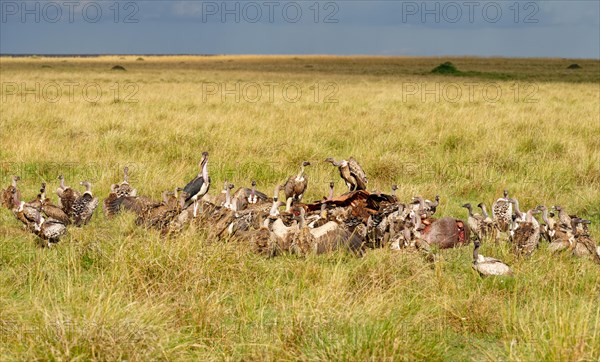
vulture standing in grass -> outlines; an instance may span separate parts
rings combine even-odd
[[[305,212],[304,208],[300,208],[298,217],[299,225],[299,229],[294,235],[291,247],[291,251],[299,255],[320,254],[332,252],[341,248],[347,248],[353,251],[358,252],[362,243],[362,240],[359,235],[350,232],[335,221],[327,221],[324,225],[314,228],[309,228],[305,218]]]
[[[228,208],[231,208],[231,191],[235,186],[235,185],[228,182],[228,180],[225,180],[223,188],[220,194],[215,197],[213,202],[216,206],[220,206]]]
[[[251,188],[240,188],[233,194],[231,204],[232,202],[232,210],[236,211],[240,211],[244,210],[250,206],[263,203],[266,203],[270,201],[268,196],[261,192],[256,190],[256,181],[252,180]]]
[[[277,217],[271,225],[271,229],[276,236],[284,240],[291,242],[291,238],[299,229],[297,221],[294,220],[292,224],[289,226],[286,225],[281,217]]]
[[[138,198],[136,189],[131,187],[129,180],[129,169],[126,165],[123,170],[124,175],[123,180],[120,184],[112,184],[110,190],[108,197],[103,202],[103,211],[107,217],[112,217],[118,213],[121,208],[138,213],[142,211],[143,206],[151,202],[146,198]]]
[[[303,256],[311,254],[317,244],[317,241],[315,237],[311,232],[305,219],[305,211],[302,207],[299,210],[299,215],[295,216],[295,218],[298,222],[298,226],[299,230],[295,232],[292,238],[292,242],[290,247],[290,251],[297,255]]]
[[[281,185],[277,184],[274,190],[272,206],[271,207],[269,213],[270,216],[275,217],[279,215],[279,208],[282,204],[279,200],[279,196]]]
[[[6,189],[2,190],[2,206],[12,210],[13,204],[14,194],[16,193],[19,200],[21,199],[21,194],[17,187],[17,182],[21,180],[19,176],[12,176],[11,183]]]
[[[73,210],[74,224],[78,226],[86,225],[92,217],[94,211],[97,207],[99,202],[97,197],[93,197],[91,189],[91,183],[87,181],[83,181],[79,183],[86,187],[86,191],[75,202],[73,206]]]
[[[482,219],[483,224],[482,231],[482,238],[486,238],[492,235],[495,229],[494,222],[492,218],[488,215],[487,209],[484,203],[479,203],[477,206],[481,209],[482,213],[483,221]]]
[[[142,196],[119,196],[119,189],[120,185],[114,184],[111,186],[111,190],[107,198],[104,199],[103,204],[103,209],[104,213],[107,218],[113,217],[123,209],[127,211],[132,212],[139,216],[149,208],[157,206],[157,203],[149,198]]]
[[[256,184],[257,184],[255,180],[251,180],[251,188],[249,194],[248,196],[247,194],[247,200],[250,205],[251,205],[263,202],[269,202],[269,199],[267,195],[261,192],[256,190]]]
[[[492,215],[498,229],[498,232],[495,239],[498,239],[500,231],[507,233],[510,231],[512,223],[512,215],[513,213],[512,204],[508,196],[508,191],[504,189],[503,197],[498,199],[493,203],[492,208]]]
[[[584,231],[580,232],[577,229],[577,224],[585,225],[585,226],[591,223],[591,220],[586,220],[579,218],[573,218],[573,230],[575,242],[575,246],[573,250],[573,255],[577,257],[587,257],[591,256],[595,262],[600,263],[600,248],[592,239],[587,231],[587,228],[584,228]]]
[[[48,240],[47,246],[50,247],[54,244],[58,243],[60,238],[61,237],[66,234],[67,229],[66,224],[52,218],[47,218],[41,217],[38,223],[38,230],[37,235],[44,240]]]
[[[471,203],[467,203],[461,206],[468,210],[468,216],[467,223],[472,233],[474,233],[478,240],[482,242],[484,230],[483,232],[484,225],[483,218],[480,214],[473,214]]]
[[[183,192],[187,196],[185,196],[183,208],[185,209],[192,204],[194,205],[193,210],[193,217],[197,216],[198,205],[198,201],[207,193],[210,187],[210,178],[208,172],[208,152],[202,152],[202,157],[201,161],[199,165],[200,171],[196,177],[192,180],[183,188]]]
[[[511,233],[511,238],[516,251],[525,255],[528,256],[532,254],[538,246],[540,237],[540,228],[539,224],[533,215],[540,212],[536,209],[531,209],[524,215],[524,220],[518,223],[516,228]]]
[[[31,204],[21,200],[21,196],[16,189],[12,189],[13,204],[12,211],[16,218],[24,224],[27,230],[31,232],[36,232],[38,228],[38,224],[41,218],[41,205],[37,206]]]
[[[70,219],[68,215],[59,207],[55,205],[54,206],[50,200],[47,198],[42,200],[41,206],[41,210],[44,216],[48,219],[54,220],[66,225],[70,224]]]
[[[248,235],[248,239],[253,249],[256,253],[270,257],[273,257],[281,254],[289,249],[289,246],[284,244],[284,240],[276,236],[270,229],[270,225],[271,219],[268,217],[263,220],[260,228],[249,233]]]
[[[293,201],[301,201],[308,184],[308,180],[306,176],[304,171],[306,166],[310,166],[310,162],[304,160],[301,165],[300,170],[298,174],[294,176],[290,176],[286,182],[283,187],[286,198],[286,211],[290,211],[289,210]]]
[[[525,221],[526,215],[526,213],[524,213],[520,210],[519,201],[515,198],[511,198],[509,199],[513,207],[514,212],[511,230],[513,231],[519,227],[521,223]],[[537,223],[537,219],[535,222]]]
[[[118,189],[120,185],[112,184],[110,190],[108,197],[104,199],[103,204],[103,211],[106,217],[109,218],[113,216],[119,212],[118,207],[114,207],[116,203],[119,198],[117,194]]]
[[[120,183],[117,188],[116,191],[118,197],[124,197],[131,196],[135,197],[137,194],[137,190],[134,188],[132,188],[129,182],[129,169],[126,165],[123,170],[124,176],[123,182]]]
[[[46,183],[42,183],[40,193],[34,201],[26,204],[22,202],[20,210],[22,210],[27,219],[34,220],[33,232],[42,239],[48,241],[47,247],[58,242],[60,237],[66,234],[66,228],[70,218],[59,208],[51,204],[49,199],[46,198]]]
[[[45,198],[45,189],[46,185],[47,184],[43,183],[41,185],[40,192],[41,193],[37,194],[36,198],[26,204],[26,207],[30,207],[35,209],[39,212],[41,212],[42,204],[42,200],[46,199]]]
[[[546,223],[541,226],[541,236],[549,242],[551,243],[554,239],[557,229],[557,223],[553,216],[553,214],[549,214],[547,207],[543,205],[540,205],[536,208],[542,212],[542,220]]]
[[[476,240],[474,243],[473,258],[473,263],[472,267],[482,276],[512,276],[513,273],[510,267],[499,260],[494,258],[482,256],[478,251],[480,246],[480,241]]]
[[[59,175],[58,178],[60,181],[60,187],[56,191],[59,198],[59,205],[64,212],[70,217],[74,216],[72,208],[75,202],[81,195],[79,192],[70,187],[65,185],[64,175]]]
[[[566,209],[558,205],[554,206],[552,208],[558,212],[558,221],[559,225],[565,228],[566,228],[570,227],[572,218],[577,218],[577,216],[575,215],[569,215],[566,210]],[[577,224],[580,225],[580,223]]]
[[[177,190],[173,191],[164,191],[162,195],[162,203],[156,205],[145,210],[143,214],[139,215],[136,221],[137,224],[155,228],[159,230],[165,231],[169,224],[181,211],[178,199]]]
[[[554,252],[554,253],[572,249],[575,244],[575,240],[577,233],[577,229],[578,219],[574,217],[568,227],[565,227],[561,224],[557,224],[553,230],[552,235],[548,237],[550,238],[550,242],[548,246],[548,251]]]
[[[349,188],[349,191],[366,190],[367,186],[368,180],[364,171],[355,159],[351,157],[347,160],[341,160],[340,162],[336,162],[333,158],[329,157],[324,161],[331,163],[333,166],[338,167],[341,177]]]

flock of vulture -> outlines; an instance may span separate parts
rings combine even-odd
[[[302,255],[326,253],[341,249],[360,255],[368,248],[381,248],[418,250],[430,261],[436,260],[436,249],[452,248],[468,244],[470,239],[474,239],[473,268],[483,275],[512,275],[511,268],[499,260],[478,254],[481,242],[497,242],[504,233],[516,253],[530,255],[537,249],[542,238],[549,243],[547,250],[554,252],[569,252],[576,256],[592,258],[600,264],[600,249],[587,232],[590,221],[568,214],[564,207],[554,206],[556,214],[541,205],[522,213],[516,198],[510,198],[507,191],[493,203],[490,215],[483,203],[478,204],[482,214],[474,213],[471,204],[463,204],[468,212],[467,222],[452,217],[434,218],[440,199],[437,195],[432,202],[416,195],[409,203],[401,203],[396,196],[397,185],[392,185],[390,194],[366,191],[368,180],[362,168],[354,158],[339,161],[329,158],[325,160],[337,168],[349,191],[338,197],[334,197],[334,182],[330,183],[330,195],[312,203],[303,203],[302,199],[309,182],[304,169],[311,164],[305,161],[301,164],[298,174],[290,176],[284,184],[276,186],[272,198],[256,189],[256,182],[252,181],[251,188],[240,188],[233,192],[234,185],[226,181],[221,192],[214,197],[208,194],[211,183],[208,171],[208,152],[203,152],[198,175],[183,188],[163,192],[161,202],[139,195],[129,182],[128,168],[124,167],[124,179],[120,184],[112,184],[109,195],[103,200],[103,212],[108,219],[123,211],[136,214],[136,225],[158,229],[165,235],[176,234],[189,224],[203,229],[213,238],[234,238],[249,243],[256,252],[272,257],[284,253]],[[2,191],[2,202],[28,230],[44,240],[43,245],[51,246],[66,234],[68,225],[81,227],[90,221],[100,201],[91,192],[91,183],[84,181],[80,183],[86,190],[82,193],[66,185],[62,174],[57,192],[59,202],[55,205],[46,195],[46,183],[42,184],[40,192],[33,201],[24,202],[17,186],[19,176],[13,176],[11,185]],[[543,223],[539,222],[534,215],[540,213]],[[279,197],[282,191],[285,196],[284,203]]]

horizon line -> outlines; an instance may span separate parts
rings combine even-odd
[[[596,61],[600,60],[600,57],[596,58],[565,57],[555,56],[526,56],[482,55],[454,55],[450,54],[442,55],[403,55],[365,54],[325,54],[321,53],[307,54],[279,53],[270,53],[266,54],[256,53],[159,53],[0,53],[0,57],[48,57],[52,58],[71,57],[91,57],[114,56],[145,56],[166,57],[171,56],[175,57],[180,56],[210,57],[227,56],[275,56],[284,56],[307,57],[321,56],[336,57],[362,57],[399,58],[442,58],[446,57],[455,58],[494,58],[517,59],[571,59]]]

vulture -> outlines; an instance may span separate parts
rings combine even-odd
[[[435,212],[437,207],[439,204],[439,196],[436,196],[436,201],[432,202],[429,200],[425,200],[420,196],[415,196],[412,200],[412,205],[413,203],[412,209],[416,212],[418,212],[421,217],[425,219],[431,218]]]
[[[304,208],[300,208],[298,217],[299,225],[298,223],[299,230],[294,234],[290,248],[292,252],[299,255],[320,254],[331,252],[343,248],[359,253],[362,245],[362,238],[359,232],[353,233],[346,229],[341,225],[333,221],[329,221],[320,227],[310,228],[306,222]]]
[[[120,183],[117,188],[116,191],[118,197],[124,197],[131,196],[135,197],[137,195],[137,191],[136,189],[131,187],[129,183],[129,169],[126,165],[123,170],[124,176],[123,182]]]
[[[247,196],[247,200],[249,204],[256,204],[260,202],[266,202],[270,201],[267,195],[261,192],[256,190],[256,184],[257,184],[255,180],[251,180],[251,190],[250,188],[249,193]]]
[[[199,165],[200,171],[196,177],[192,180],[183,188],[183,192],[185,195],[183,209],[187,208],[192,204],[194,205],[193,212],[193,217],[197,217],[198,201],[208,192],[210,185],[210,178],[208,172],[208,152],[203,152],[201,161]]]
[[[47,246],[50,247],[54,244],[58,243],[60,238],[61,237],[66,234],[67,229],[65,224],[57,220],[51,218],[45,219],[41,217],[38,227],[37,235],[44,240],[48,240]]]
[[[311,232],[305,220],[305,210],[302,208],[300,208],[300,214],[295,218],[298,222],[298,231],[295,232],[292,238],[292,242],[290,247],[290,251],[295,254],[302,256],[309,254],[314,250],[317,243],[315,236]]]
[[[36,232],[41,218],[41,204],[36,206],[21,200],[19,194],[16,189],[12,189],[13,197],[13,206],[12,210],[15,217],[25,225],[26,229],[32,232]]]
[[[293,201],[301,201],[308,184],[308,180],[306,176],[304,171],[306,166],[310,166],[310,162],[304,161],[301,165],[300,170],[298,174],[294,176],[290,176],[286,182],[283,187],[286,198],[286,211],[290,211],[289,210]]]
[[[514,214],[512,218],[512,224],[510,230],[514,231],[517,227],[518,228],[520,223],[524,222],[526,217],[526,213],[523,213],[520,209],[518,200],[514,198],[510,198],[509,200],[513,206]]]
[[[124,180],[119,184],[112,184],[110,190],[108,197],[103,200],[103,210],[106,217],[109,218],[120,212],[121,206],[131,211],[132,207],[136,213],[141,210],[137,202],[137,190],[131,187],[129,183],[129,169],[126,165],[123,170],[124,176]],[[126,207],[130,205],[130,209]]]
[[[591,223],[591,221],[578,218],[573,218],[573,230],[575,242],[575,246],[573,250],[573,255],[577,257],[587,257],[591,256],[595,262],[600,263],[600,247],[594,242],[585,228],[583,232],[577,232],[577,224],[587,225]]]
[[[70,224],[70,218],[61,208],[56,206],[51,203],[50,199],[43,199],[41,205],[41,210],[43,214],[47,220],[52,220],[57,221],[65,225]]]
[[[273,217],[275,217],[279,215],[279,207],[282,206],[282,202],[279,201],[279,196],[281,185],[277,184],[274,190],[273,199],[272,205],[269,211],[269,215]]]
[[[59,198],[59,205],[64,213],[66,213],[69,217],[73,217],[73,211],[72,207],[75,202],[81,195],[79,192],[70,187],[65,185],[64,176],[59,174],[58,178],[60,181],[60,187],[56,191]]]
[[[539,205],[537,208],[542,214],[542,220],[546,223],[541,226],[541,236],[549,242],[551,243],[554,239],[557,229],[557,223],[553,216],[554,214],[549,214],[547,207],[543,205]]]
[[[21,194],[17,187],[17,182],[21,180],[19,176],[12,176],[11,183],[6,189],[2,190],[2,205],[8,209],[13,209],[13,201],[15,193],[19,200],[21,199]]]
[[[476,240],[474,243],[473,258],[473,263],[472,267],[482,276],[512,276],[513,272],[510,267],[501,261],[497,259],[489,257],[485,257],[478,252],[480,245],[480,241]]]
[[[34,201],[27,203],[20,201],[16,191],[13,194],[13,200],[15,207],[18,202],[19,207],[13,210],[16,217],[25,224],[28,230],[34,233],[42,239],[48,241],[47,247],[58,242],[60,237],[66,234],[66,226],[69,221],[68,216],[59,208],[50,204],[50,200],[45,198],[45,192],[46,184],[42,183],[40,193]]]
[[[571,250],[575,245],[575,239],[577,234],[577,230],[578,218],[573,218],[568,228],[561,224],[559,226],[558,223],[552,231],[551,229],[552,235],[549,232],[548,235],[550,242],[548,246],[548,250],[554,253],[564,251],[568,249]],[[550,230],[548,227],[546,231]]]
[[[552,208],[558,212],[558,216],[559,222],[563,227],[568,227],[571,225],[571,221],[572,217],[577,217],[575,216],[570,216],[564,208],[558,205],[557,205]]]
[[[162,195],[162,203],[146,208],[142,213],[138,215],[136,222],[139,225],[143,225],[147,227],[153,227],[159,230],[165,230],[166,228],[173,219],[178,216],[181,210],[178,200],[177,191],[164,191]]]
[[[495,229],[494,223],[492,219],[489,215],[487,211],[487,209],[484,203],[480,203],[477,205],[482,211],[483,222],[482,229],[482,235],[480,235],[484,238],[488,237],[492,235]]]
[[[231,208],[232,207],[231,200],[231,191],[235,186],[236,185],[229,183],[226,179],[224,183],[223,189],[220,194],[215,197],[213,203],[217,206],[222,206],[227,208]]]
[[[254,251],[259,254],[269,257],[273,257],[281,254],[289,250],[289,243],[286,243],[284,239],[276,236],[274,232],[270,230],[271,219],[267,217],[264,219],[260,228],[250,233],[248,239]]]
[[[93,197],[91,189],[91,183],[87,181],[82,181],[79,185],[85,186],[86,190],[75,202],[73,205],[73,209],[74,225],[79,226],[86,225],[92,217],[93,213],[97,207],[99,202],[97,197]]]
[[[329,157],[324,161],[331,163],[333,166],[338,167],[341,177],[349,188],[349,191],[366,190],[367,186],[368,180],[364,171],[355,159],[351,157],[347,160],[341,160],[340,162],[336,162],[333,158]]]
[[[503,197],[498,199],[493,203],[492,208],[492,217],[495,222],[499,232],[509,232],[512,224],[512,204],[508,196],[508,191],[504,189]],[[495,238],[498,239],[498,233]]]
[[[467,203],[461,206],[468,210],[468,216],[467,223],[469,227],[471,232],[474,233],[477,238],[477,240],[482,241],[484,232],[484,219],[481,215],[477,214],[473,214],[471,203]]]
[[[118,213],[119,209],[118,204],[119,197],[117,193],[119,185],[115,184],[112,184],[108,197],[104,199],[103,204],[103,211],[106,217],[109,218],[113,216]]]
[[[540,227],[538,221],[532,216],[540,211],[536,209],[531,209],[525,214],[524,221],[517,223],[515,229],[511,233],[511,238],[516,251],[524,254],[528,256],[532,254],[538,246],[540,237]],[[518,211],[518,206],[516,208]]]
[[[138,216],[143,215],[149,210],[160,205],[160,202],[156,202],[156,201],[144,196],[138,196],[134,197],[130,196],[128,197],[124,197],[117,199],[116,206],[117,210],[121,209],[121,208],[127,211],[132,212]]]
[[[252,205],[271,202],[269,198],[266,194],[256,190],[256,181],[253,180],[250,189],[246,188],[240,188],[233,194],[231,204],[233,211],[241,211]]]
[[[438,195],[436,195],[434,201],[426,200],[424,201],[428,208],[430,215],[430,217],[434,215],[439,204],[440,196]]]

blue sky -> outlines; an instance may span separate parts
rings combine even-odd
[[[0,0],[0,52],[4,54],[24,53],[31,54],[313,54],[351,54],[428,56],[457,55],[528,57],[600,58],[600,1],[319,1],[112,1],[22,1]]]

